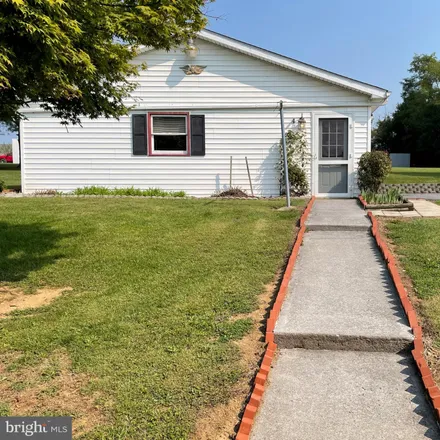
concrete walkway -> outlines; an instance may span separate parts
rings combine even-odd
[[[356,200],[317,200],[307,222],[308,231],[296,263],[285,301],[275,328],[275,341],[279,347],[278,357],[274,362],[264,397],[251,434],[251,440],[414,440],[431,439],[440,440],[440,436],[432,410],[425,398],[423,388],[409,352],[412,347],[413,336],[384,263],[369,233],[370,224]]]

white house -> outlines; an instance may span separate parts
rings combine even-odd
[[[146,63],[148,67],[135,80],[139,85],[126,104],[135,107],[130,115],[119,120],[100,118],[96,120],[82,119],[82,126],[65,127],[36,105],[24,110],[27,118],[20,125],[22,156],[22,190],[26,193],[42,190],[54,189],[64,192],[91,185],[113,187],[160,188],[166,190],[183,190],[190,196],[208,196],[229,185],[231,155],[233,165],[232,184],[250,191],[245,159],[247,156],[255,194],[262,196],[278,196],[280,190],[279,177],[276,167],[279,156],[278,144],[281,137],[279,102],[283,100],[285,109],[285,129],[296,128],[300,117],[305,119],[305,130],[312,157],[309,170],[310,187],[313,194],[319,196],[353,197],[357,194],[356,170],[360,156],[371,148],[371,113],[385,103],[389,95],[387,90],[336,74],[213,32],[204,30],[194,42],[199,52],[181,49],[172,51],[144,49],[136,59],[135,63]]]

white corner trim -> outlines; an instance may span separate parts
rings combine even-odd
[[[367,111],[367,151],[370,152],[372,148],[372,108],[368,106]]]

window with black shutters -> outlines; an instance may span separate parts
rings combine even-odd
[[[189,151],[188,114],[151,114],[151,155],[188,155]]]

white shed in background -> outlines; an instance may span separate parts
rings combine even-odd
[[[392,153],[391,152],[390,157],[392,161],[392,166],[395,167],[410,167],[411,159],[411,154],[401,153]]]
[[[12,149],[13,163],[16,164],[20,164],[20,152],[19,143],[18,139],[12,139]]]
[[[278,105],[282,99],[285,109],[285,129],[295,128],[299,117],[305,119],[305,131],[312,159],[307,171],[313,195],[352,197],[358,193],[356,171],[360,156],[371,149],[371,117],[374,110],[386,102],[389,93],[384,89],[336,74],[210,31],[204,30],[195,41],[196,49],[191,54],[183,48],[169,51],[144,48],[133,62],[149,66],[135,80],[138,86],[126,103],[135,108],[129,116],[113,119],[82,120],[82,125],[66,128],[37,105],[22,110],[27,119],[22,121],[20,128],[22,152],[22,187],[24,192],[51,189],[66,192],[89,185],[143,188],[156,187],[170,191],[182,190],[193,196],[208,196],[229,186],[230,157],[233,157],[233,185],[250,191],[245,156],[248,160],[255,194],[261,196],[278,196],[280,191],[279,176],[276,165],[279,159],[279,142],[281,135]]]

